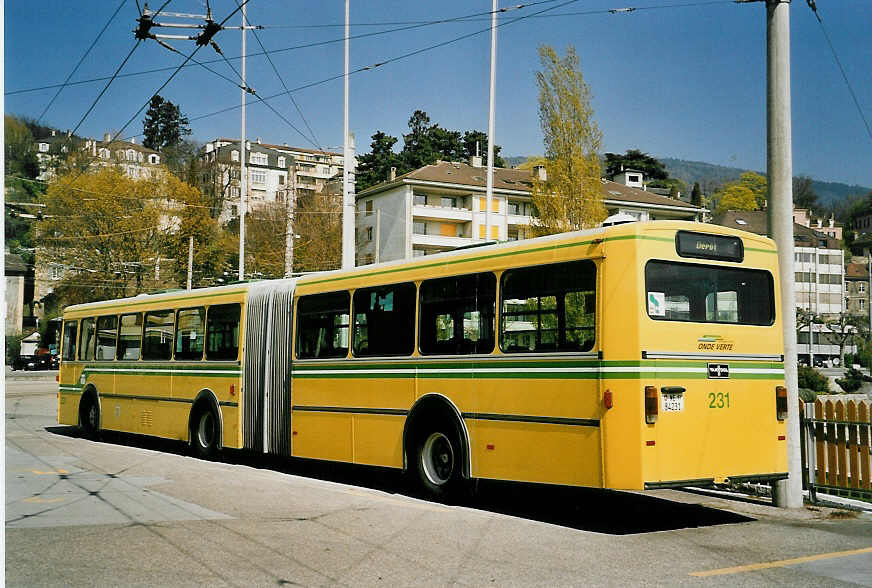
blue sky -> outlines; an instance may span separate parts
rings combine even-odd
[[[542,153],[534,75],[539,66],[536,46],[550,43],[561,53],[572,43],[580,57],[583,74],[592,91],[595,117],[604,136],[603,151],[621,152],[634,147],[652,154],[761,170],[765,169],[765,4],[702,0],[558,0],[507,12],[502,21],[552,10],[499,28],[495,138],[506,156]],[[351,76],[351,125],[360,152],[369,151],[370,136],[378,129],[397,136],[407,131],[407,120],[414,109],[424,109],[433,121],[448,129],[488,129],[489,33],[485,33]],[[872,186],[872,142],[812,12],[803,0],[791,4],[793,136],[794,173],[825,180]],[[63,82],[122,0],[57,1],[5,3],[5,112],[38,118],[57,88],[21,93],[14,92]],[[344,1],[249,0],[249,22],[267,27],[257,33],[268,51],[342,38],[342,25]],[[257,100],[249,99],[247,134],[267,142],[333,148],[342,145],[342,78],[293,93],[316,138],[311,143]],[[198,118],[240,104],[240,90],[225,80],[197,66],[184,68],[161,94],[178,105],[192,121],[193,137],[200,141],[240,135],[239,110]],[[868,0],[817,0],[818,8],[867,119],[872,122],[872,44],[868,35],[872,6]],[[391,0],[364,2],[351,0],[352,36],[404,27],[400,23],[446,19],[490,11],[490,0],[426,2]],[[488,28],[489,16],[459,22],[443,23],[352,40],[351,70]],[[169,71],[117,78],[79,129],[78,135],[98,137],[121,128],[169,76]],[[340,42],[272,53],[272,59],[290,89],[343,74],[343,46]],[[134,45],[136,1],[126,0],[94,50],[84,61],[72,81],[111,75]],[[42,121],[63,129],[76,127],[106,81],[66,87]],[[121,74],[178,65],[183,59],[149,40],[138,45]],[[280,81],[262,55],[248,58],[248,84],[264,97],[284,91]],[[240,31],[220,31],[215,38],[228,58],[240,56]],[[286,96],[269,102],[297,128],[308,134],[305,124]],[[171,0],[166,11],[204,13],[204,0]],[[237,6],[234,0],[211,0],[216,19],[222,19]],[[142,132],[142,113],[125,129],[124,137]],[[237,76],[225,62],[208,65],[231,79]],[[194,58],[213,61],[219,56],[206,46]],[[185,55],[194,49],[193,41],[172,42]],[[248,53],[261,51],[253,35],[248,33]],[[608,9],[636,6],[635,12],[611,14]],[[517,5],[520,0],[502,1],[499,6]]]

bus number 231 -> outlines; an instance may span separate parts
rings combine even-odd
[[[709,403],[708,407],[713,409],[730,408],[730,400],[729,393],[719,393],[709,392],[708,395]]]

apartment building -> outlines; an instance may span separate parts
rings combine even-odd
[[[531,194],[534,175],[545,180],[545,168],[539,165],[532,170],[495,168],[490,210],[486,201],[486,170],[480,157],[473,157],[469,163],[440,161],[399,176],[394,176],[357,194],[356,230],[357,234],[357,261],[359,265],[427,255],[468,245],[485,240],[507,241],[528,238],[535,215]],[[668,219],[698,220],[704,209],[620,183],[603,180],[604,202],[609,214],[623,212],[641,220]]]
[[[246,170],[248,190],[247,206],[254,207],[272,202],[284,203],[291,197],[295,202],[308,197],[329,192],[331,180],[343,174],[343,154],[265,143],[257,139],[246,143]],[[223,203],[220,218],[224,223],[239,215],[241,183],[240,179],[242,154],[239,140],[220,138],[206,144],[201,155],[203,164],[202,180],[207,192],[216,200]]]
[[[846,310],[844,253],[838,240],[834,237],[802,224],[794,223],[795,303],[797,308],[810,312],[825,320],[834,319]],[[833,359],[839,357],[839,349],[830,332],[824,325],[813,325],[809,330],[798,332],[798,354],[808,362],[811,354],[817,358]],[[767,211],[728,211],[715,219],[714,223],[763,235],[767,235]]]
[[[112,140],[112,133],[105,133],[103,141],[88,139],[83,142],[82,149],[88,153],[92,159],[92,165],[104,167],[115,166],[122,170],[125,175],[132,179],[147,179],[159,176],[164,171],[160,166],[162,161],[160,153],[137,143],[133,140]]]
[[[860,257],[855,257],[845,265],[845,309],[847,313],[861,318],[868,323],[870,317],[869,296],[870,282],[869,259]]]

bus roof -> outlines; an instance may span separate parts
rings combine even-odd
[[[479,247],[465,247],[410,260],[404,259],[356,267],[348,270],[334,270],[307,274],[297,278],[287,278],[240,283],[192,290],[182,290],[149,294],[141,294],[131,297],[67,306],[64,312],[118,305],[169,301],[188,298],[230,294],[236,292],[248,292],[252,286],[264,287],[268,284],[278,287],[286,287],[294,282],[300,286],[343,277],[363,277],[370,273],[399,270],[462,261],[469,261],[502,253],[516,252],[521,253],[564,242],[573,242],[581,240],[606,241],[652,231],[685,230],[703,233],[740,236],[746,242],[754,242],[756,248],[775,250],[775,242],[764,236],[728,227],[691,221],[656,220],[635,222],[514,241],[483,245]]]

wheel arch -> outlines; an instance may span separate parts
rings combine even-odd
[[[417,399],[410,409],[404,424],[402,441],[403,463],[404,472],[409,468],[408,450],[411,445],[411,437],[420,423],[433,418],[447,418],[453,421],[460,434],[461,453],[463,457],[461,472],[462,477],[467,479],[471,478],[471,446],[469,432],[461,413],[457,406],[447,397],[440,393],[428,393]]]
[[[102,421],[102,413],[103,415],[101,400],[96,387],[92,382],[85,385],[85,386],[80,397],[77,411],[78,425],[82,426],[82,410],[83,404],[87,398],[93,398],[97,405],[99,420]]]
[[[197,395],[192,404],[192,407],[189,413],[187,430],[188,432],[188,443],[190,446],[193,442],[193,437],[192,433],[195,415],[197,414],[201,406],[208,406],[212,408],[217,416],[218,422],[217,449],[223,448],[223,435],[224,431],[223,416],[220,408],[220,404],[214,392],[208,388],[203,388]]]

